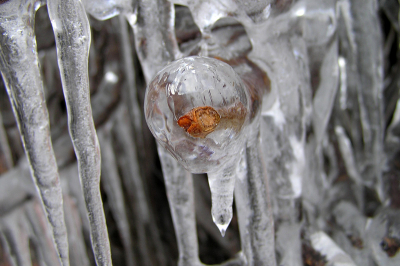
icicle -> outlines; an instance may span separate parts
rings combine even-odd
[[[179,57],[180,53],[178,47],[175,36],[174,27],[174,9],[173,4],[165,0],[159,0],[155,1],[151,0],[138,0],[138,11],[136,24],[129,21],[134,31],[135,35],[136,50],[142,66],[146,82],[149,83],[156,73],[168,63]]]
[[[24,207],[25,215],[24,219],[28,220],[31,229],[33,232],[29,239],[35,238],[36,252],[39,257],[37,259],[44,262],[39,262],[39,265],[46,263],[46,265],[55,265],[59,264],[55,248],[52,244],[51,234],[49,234],[49,228],[46,223],[46,219],[45,214],[42,209],[39,202],[35,199],[26,203]]]
[[[142,116],[139,101],[137,95],[136,77],[135,79],[136,71],[133,62],[132,46],[129,40],[129,34],[127,24],[124,18],[120,16],[119,25],[120,23],[121,40],[121,44],[123,53],[124,69],[125,76],[127,77],[127,94],[128,96],[126,100],[128,109],[131,115],[131,119],[134,126],[136,139],[137,139],[136,143],[139,145],[143,145],[143,138],[142,131],[143,133],[142,122]],[[139,150],[141,150],[145,147],[138,146]]]
[[[239,224],[242,250],[246,258],[247,265],[261,265],[276,266],[275,251],[274,224],[271,205],[268,188],[268,179],[264,168],[260,142],[260,136],[250,139],[245,150],[237,171],[238,177],[236,180],[235,195],[235,201],[238,212]]]
[[[398,99],[396,105],[392,120],[387,130],[385,142],[385,149],[388,159],[392,159],[400,148],[399,137],[397,131],[398,126],[399,128],[400,122],[400,99]]]
[[[125,258],[125,262],[127,266],[132,266],[136,265],[133,250],[133,245],[127,216],[122,187],[119,174],[118,173],[117,164],[111,141],[111,127],[114,127],[113,123],[109,122],[105,126],[101,132],[99,132],[99,139],[102,149],[101,151],[103,164],[102,165],[102,180],[104,189],[107,194],[109,204],[118,228],[124,248]],[[141,243],[142,245],[146,243]]]
[[[28,198],[37,195],[36,189],[32,179],[29,172],[28,166],[22,165],[20,162],[19,165],[10,170],[4,174],[0,176],[0,213],[5,213],[10,211],[16,206],[20,204]]]
[[[236,170],[236,163],[232,164],[234,165],[229,164],[224,166],[220,171],[208,173],[208,177],[212,198],[212,211],[211,209],[212,217],[214,222],[217,226],[220,231],[223,237],[231,221],[233,214],[232,208],[233,200],[233,193],[235,184]]]
[[[376,1],[371,0],[364,2],[360,7],[361,2],[357,1],[340,1],[338,6],[343,23],[342,30],[339,34],[339,40],[341,43],[341,47],[348,47],[352,49],[343,49],[342,54],[348,65],[347,70],[348,97],[349,115],[354,118],[356,122],[349,125],[341,125],[349,132],[351,132],[351,138],[354,148],[356,162],[359,166],[360,172],[363,178],[363,184],[374,188],[383,202],[385,198],[382,186],[382,175],[381,170],[384,157],[382,157],[382,144],[384,128],[384,120],[382,104],[383,72],[383,49],[382,34],[376,10],[377,6]],[[344,123],[343,118],[344,114],[340,113],[341,123]],[[351,126],[351,131],[347,128]]]
[[[141,176],[136,151],[136,147],[132,137],[133,133],[130,126],[127,111],[124,106],[117,110],[116,121],[113,128],[116,140],[116,144],[121,148],[121,152],[119,155],[118,162],[121,168],[123,180],[128,196],[129,201],[136,206],[135,211],[135,225],[139,243],[141,243],[139,247],[139,253],[142,258],[147,258],[150,256],[148,242],[146,234],[147,230],[146,228],[150,222],[150,218],[149,209],[146,197],[145,190]],[[143,262],[143,265],[148,265],[149,260]],[[153,233],[158,229],[153,229],[148,232]],[[156,239],[153,240],[156,244]]]
[[[338,59],[338,42],[334,41],[332,45],[329,48],[325,56],[321,66],[320,75],[321,80],[316,94],[313,99],[313,125],[314,131],[316,135],[316,140],[317,146],[320,146],[323,139],[324,134],[331,116],[331,113],[333,108],[335,97],[338,87],[339,76]]]
[[[118,15],[122,14],[119,18],[120,31],[121,35],[121,43],[123,54],[124,70],[127,81],[127,96],[128,107],[132,117],[132,122],[135,129],[137,139],[136,143],[140,145],[143,143],[142,131],[141,114],[139,107],[139,102],[137,98],[137,93],[135,75],[135,70],[133,62],[133,57],[130,44],[128,31],[125,18],[133,26],[136,22],[135,1],[127,0],[117,0],[113,1],[101,0],[83,0],[86,11],[97,19],[102,20],[106,20]]]
[[[3,251],[4,257],[3,262],[5,263],[9,263],[9,266],[17,266],[17,263],[15,259],[11,256],[12,252],[11,251],[11,247],[7,241],[5,236],[3,232],[0,231],[0,244]]]
[[[2,220],[0,224],[0,230],[3,232],[15,258],[17,265],[21,265],[28,266],[32,265],[31,260],[29,244],[29,237],[33,234],[27,220],[24,214],[24,207],[9,214],[5,217],[2,217]]]
[[[339,126],[335,126],[335,132],[338,139],[339,149],[343,159],[347,172],[349,176],[353,181],[356,185],[354,192],[360,209],[364,209],[364,201],[363,194],[364,196],[364,191],[360,174],[355,161],[354,154],[350,141],[345,132],[343,128]]]
[[[84,194],[90,223],[91,239],[97,265],[112,265],[111,261],[110,246],[101,197],[99,188],[100,176],[100,150],[97,137],[94,126],[90,102],[88,72],[88,54],[90,42],[90,29],[88,20],[85,11],[81,2],[76,0],[56,0],[48,2],[48,10],[56,40],[58,59],[64,93],[67,105],[69,124],[69,129],[78,161],[79,174]]]
[[[70,247],[74,247],[70,251],[70,257],[71,265],[89,266],[90,264],[84,240],[83,233],[83,229],[81,219],[78,208],[77,208],[75,199],[69,196],[64,196],[64,209],[66,220],[67,227],[68,231],[68,235],[69,243]]]
[[[7,169],[11,169],[12,168],[14,163],[13,162],[11,150],[9,144],[7,137],[7,134],[4,128],[2,116],[1,111],[0,114],[0,152],[3,154]]]
[[[198,246],[196,229],[196,225],[194,205],[194,196],[192,175],[186,170],[159,145],[158,150],[160,156],[166,188],[167,194],[172,216],[179,249],[179,257],[178,266],[192,265],[197,266],[201,265],[198,255]]]
[[[351,143],[345,132],[343,128],[339,126],[335,126],[335,132],[338,139],[339,148],[341,153],[348,173],[350,178],[357,184],[360,185],[361,183],[361,177],[357,168],[357,165],[355,161],[354,154],[351,144]]]
[[[85,234],[85,238],[89,239],[90,229],[90,223],[87,214],[86,206],[84,197],[83,193],[83,189],[80,183],[78,168],[77,164],[74,163],[60,171],[60,175],[61,179],[68,183],[68,191],[67,189],[68,194],[72,196],[76,202],[82,224],[83,232]]]
[[[31,168],[31,172],[42,200],[52,232],[60,259],[63,265],[69,265],[67,235],[62,206],[62,195],[57,166],[50,137],[48,114],[44,98],[43,85],[38,65],[38,60],[34,30],[34,12],[41,6],[39,1],[32,0],[21,3],[17,1],[8,1],[0,5],[0,29],[2,33],[0,39],[0,57],[1,71],[11,102]]]
[[[144,74],[146,82],[149,86],[152,77],[163,67],[168,63],[180,56],[180,53],[175,36],[174,27],[175,12],[173,4],[164,0],[151,1],[147,0],[138,0],[138,16],[126,16],[129,22],[134,31],[135,39],[136,49]],[[186,265],[186,260],[192,261],[193,265],[198,265],[197,237],[193,228],[195,228],[195,220],[190,221],[184,215],[191,213],[193,209],[190,205],[190,197],[188,201],[183,207],[185,214],[179,212],[180,206],[176,206],[177,202],[169,200],[173,216],[179,248],[180,258],[180,265]],[[187,172],[184,168],[169,158],[165,160],[165,154],[158,147],[159,156],[161,160],[166,184],[167,194],[172,196],[177,190],[180,191],[190,188],[190,184],[182,183],[181,182],[175,183],[178,177],[181,181],[181,174]],[[189,228],[193,231],[183,235],[182,229],[177,229],[181,224],[185,228]],[[169,187],[169,183],[176,184]],[[165,174],[168,172],[173,174]]]

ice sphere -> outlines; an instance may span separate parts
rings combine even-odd
[[[224,166],[233,162],[238,156],[244,144],[244,128],[248,122],[248,117],[250,113],[250,97],[248,91],[235,71],[227,64],[216,59],[196,56],[184,58],[171,63],[159,72],[150,83],[146,91],[145,106],[145,114],[147,123],[151,131],[159,143],[165,148],[188,170],[193,173],[205,173],[218,172]]]

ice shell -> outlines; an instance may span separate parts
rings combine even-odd
[[[243,129],[247,124],[250,111],[250,96],[247,88],[231,66],[216,59],[196,56],[184,58],[170,63],[155,76],[147,88],[145,102],[145,114],[147,123],[151,131],[159,143],[165,148],[188,170],[194,173],[215,172],[239,153],[243,145],[244,139]]]

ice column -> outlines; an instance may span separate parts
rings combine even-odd
[[[32,174],[43,203],[62,265],[69,265],[67,232],[64,220],[62,195],[57,166],[50,137],[50,132],[47,108],[44,97],[43,85],[38,64],[38,60],[34,30],[34,16],[41,3],[33,0],[19,0],[15,1],[2,1],[0,5],[0,63],[1,71],[12,105],[30,165]]]
[[[78,161],[79,174],[83,190],[90,223],[91,239],[97,265],[111,265],[111,256],[107,230],[101,197],[99,188],[100,176],[100,150],[92,116],[92,112],[90,102],[88,72],[88,56],[90,41],[90,26],[85,11],[81,2],[77,0],[55,0],[53,1],[48,1],[48,10],[56,40],[58,59],[64,93],[67,105],[70,134]]]

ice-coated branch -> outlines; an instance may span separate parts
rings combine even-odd
[[[162,166],[169,204],[170,206],[172,216],[179,249],[179,258],[178,265],[181,266],[190,265],[197,266],[201,265],[198,255],[198,245],[196,229],[194,202],[194,196],[192,176],[187,170],[181,170],[182,166],[173,158],[167,152],[164,148],[159,145],[158,150]]]
[[[69,266],[67,233],[64,219],[62,195],[57,165],[51,142],[48,113],[44,96],[43,85],[39,68],[34,29],[34,17],[36,9],[40,7],[40,1],[21,0],[23,1],[9,1],[0,5],[0,63],[1,71],[11,102],[31,168],[31,172],[42,200],[52,232],[61,263]]]
[[[112,265],[111,259],[110,247],[100,191],[99,187],[100,177],[100,150],[92,116],[92,112],[90,102],[90,97],[88,73],[88,55],[90,43],[90,27],[85,11],[81,2],[77,0],[55,0],[53,1],[48,1],[48,10],[56,41],[58,60],[65,99],[66,99],[70,135],[73,143],[78,162],[79,173],[84,195],[90,223],[91,239],[97,265]]]

